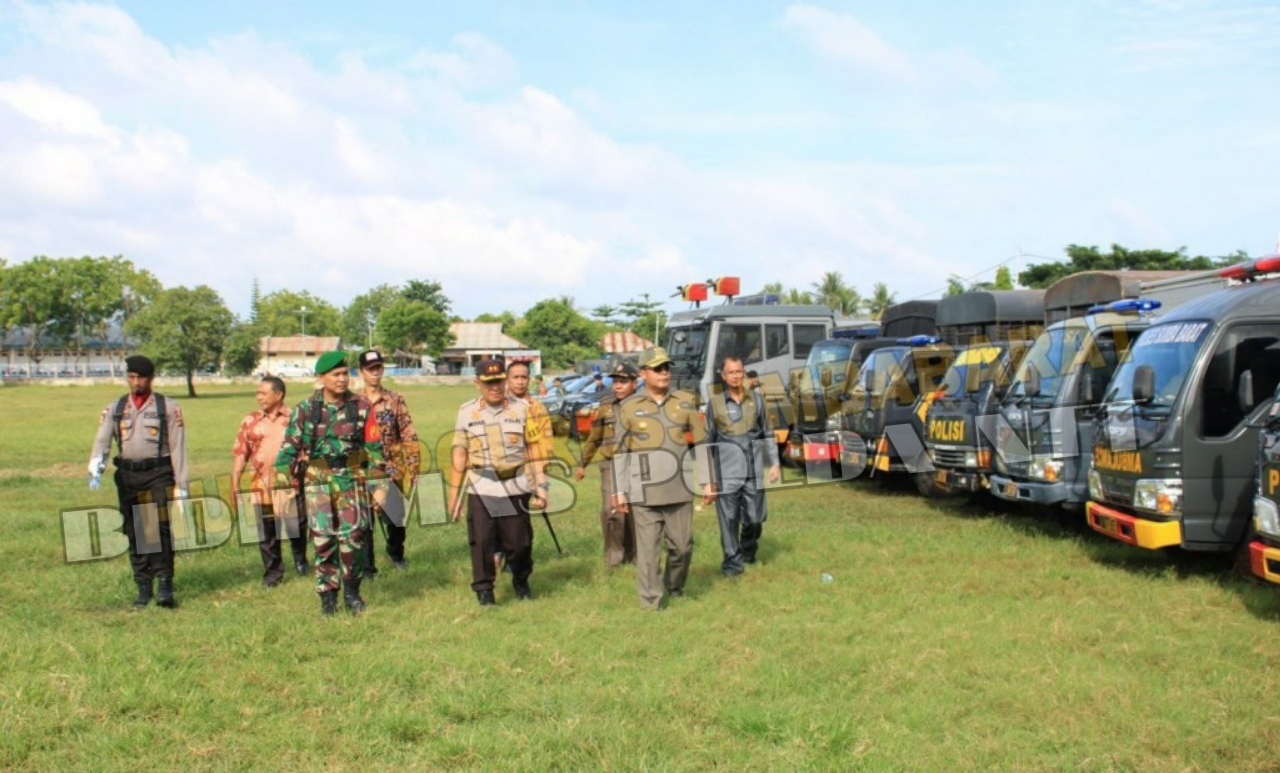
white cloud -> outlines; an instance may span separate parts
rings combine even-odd
[[[110,139],[111,135],[98,110],[88,101],[56,88],[52,88],[28,79],[0,82],[0,103],[6,104],[24,117],[52,132],[104,139]]]
[[[839,14],[814,5],[797,4],[787,8],[782,21],[783,28],[794,32],[823,57],[899,81],[910,81],[916,78],[915,69],[907,56],[886,42],[870,28],[850,14]]]
[[[411,67],[428,69],[464,88],[473,89],[501,85],[511,82],[518,75],[518,67],[514,58],[502,47],[485,37],[475,33],[462,33],[452,38],[458,52],[419,51],[409,62]]]

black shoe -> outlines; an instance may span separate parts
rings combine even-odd
[[[669,595],[674,598],[683,597],[684,593],[683,589],[680,588],[676,589],[672,589],[668,591]]]
[[[337,608],[337,590],[327,590],[320,593],[321,611],[323,616],[332,616],[336,614]]]
[[[173,578],[160,577],[158,581],[158,590],[156,598],[158,606],[169,609],[175,608],[177,603],[173,593]]]
[[[722,574],[725,578],[734,579],[740,578],[743,573],[743,570],[733,570],[725,569],[727,570],[722,570]]]
[[[153,598],[153,585],[151,579],[144,582],[137,582],[138,594],[132,604],[133,610],[141,610],[146,608]]]
[[[282,580],[278,578],[274,578],[270,579],[264,579],[262,582],[262,587],[265,589],[273,589],[277,587],[281,584]]]
[[[513,586],[517,600],[530,600],[534,597],[532,591],[527,579],[522,580],[513,580]]]
[[[361,580],[366,580],[373,581],[377,579],[379,573],[376,568],[368,568],[363,571]]]
[[[391,559],[393,567],[401,571],[408,569],[408,563],[403,559],[395,559]]]
[[[750,555],[748,556],[744,556],[745,563],[749,564],[753,564],[757,563],[757,557],[754,555]]]
[[[308,574],[309,566],[305,560],[300,560],[294,562],[294,568],[297,574],[304,577]]]
[[[496,601],[494,593],[491,589],[486,591],[477,591],[476,594],[478,602],[481,606],[489,606],[496,605]]]
[[[359,594],[360,584],[360,580],[354,580],[343,585],[343,595],[344,605],[349,612],[353,615],[360,615],[365,609],[365,603]]]

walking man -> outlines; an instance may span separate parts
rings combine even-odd
[[[239,426],[233,450],[232,489],[234,503],[239,506],[242,498],[240,481],[247,465],[252,471],[250,496],[246,503],[254,509],[257,523],[260,553],[264,568],[263,588],[274,588],[282,581],[284,573],[281,542],[283,534],[290,541],[294,570],[303,577],[309,569],[306,558],[307,530],[297,507],[298,491],[293,480],[277,471],[275,465],[289,421],[289,412],[284,405],[286,390],[283,380],[275,376],[266,376],[260,381],[255,396],[260,409],[246,415]]]
[[[780,471],[777,447],[758,393],[745,386],[743,361],[730,355],[724,359],[720,371],[722,386],[714,390],[707,407],[708,441],[718,484],[716,502],[723,554],[722,573],[727,577],[736,577],[744,571],[745,565],[755,563],[766,514],[763,479],[775,484],[779,479]]]
[[[528,404],[507,394],[507,375],[502,360],[488,359],[476,363],[476,384],[481,396],[462,404],[457,415],[452,443],[449,511],[454,522],[462,518],[462,495],[466,493],[467,528],[473,575],[472,588],[481,606],[495,605],[494,583],[496,578],[495,553],[504,554],[512,574],[514,594],[521,600],[533,598],[529,580],[533,567],[530,511],[546,508],[549,485],[545,476],[545,461],[539,457],[542,441],[538,424],[532,419]]]
[[[173,591],[174,559],[169,502],[185,499],[188,485],[188,464],[182,415],[177,402],[151,390],[155,367],[148,357],[136,355],[125,358],[129,393],[104,407],[88,466],[90,490],[97,490],[114,440],[120,452],[113,460],[116,469],[114,476],[133,575],[138,591],[132,607],[139,610],[146,607],[154,597],[160,607],[172,608],[177,605]],[[158,596],[153,587],[158,579]]]
[[[636,392],[639,370],[629,362],[619,362],[611,373],[611,394],[604,397],[598,407],[589,435],[582,445],[580,465],[575,469],[575,478],[579,481],[584,479],[587,467],[596,453],[600,454],[601,500],[601,521],[604,538],[604,554],[606,565],[611,569],[635,561],[635,528],[633,515],[628,511],[619,511],[614,504],[615,485],[612,459],[614,455],[618,436],[618,405]]]
[[[715,491],[709,480],[706,463],[698,464],[699,448],[705,441],[706,431],[698,411],[696,395],[686,391],[670,391],[671,362],[664,348],[654,347],[646,351],[640,361],[646,392],[634,394],[620,404],[618,426],[621,433],[614,462],[616,489],[613,499],[616,510],[633,515],[636,534],[636,563],[639,598],[643,608],[657,611],[665,591],[675,597],[683,595],[692,557],[692,529],[693,471],[695,467],[702,488],[704,505],[714,501]],[[665,572],[659,577],[661,545],[665,541],[667,556]]]
[[[391,481],[405,493],[411,488],[420,470],[421,453],[418,437],[404,397],[398,393],[382,387],[384,364],[380,351],[370,350],[362,353],[359,358],[359,369],[364,388],[361,394],[369,403],[380,429],[380,436],[384,457],[398,475]],[[372,509],[385,530],[387,556],[396,568],[402,570],[406,568],[405,551],[406,528],[403,515],[393,519],[384,509],[385,492],[378,491],[373,494]],[[366,578],[376,577],[375,538],[377,530],[371,525],[367,535],[366,559],[364,574]]]
[[[361,551],[370,520],[364,488],[371,470],[382,471],[394,479],[395,468],[384,464],[378,424],[366,399],[349,391],[349,374],[343,352],[326,352],[317,359],[315,370],[322,387],[293,409],[275,468],[282,474],[292,475],[296,464],[303,468],[304,496],[315,553],[315,571],[322,615],[336,614],[338,588],[342,588],[344,605],[353,614],[359,615],[366,606],[359,592],[362,574]]]

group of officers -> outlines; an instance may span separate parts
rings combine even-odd
[[[254,510],[266,588],[276,587],[284,578],[283,542],[290,541],[294,571],[303,576],[313,569],[322,615],[336,614],[339,598],[352,615],[364,611],[361,583],[377,575],[374,523],[382,525],[387,558],[396,569],[406,569],[404,499],[421,467],[420,444],[404,397],[382,386],[384,364],[380,352],[369,349],[357,359],[363,390],[351,391],[348,358],[340,351],[321,354],[314,368],[320,387],[290,410],[285,407],[286,386],[278,377],[264,376],[255,392],[259,408],[242,419],[232,451],[232,497],[239,507]],[[780,478],[777,450],[760,394],[746,383],[742,360],[726,358],[702,418],[694,393],[671,389],[671,361],[660,346],[643,352],[638,367],[622,361],[611,371],[612,391],[601,403],[573,475],[583,481],[590,461],[599,456],[605,560],[610,569],[634,562],[641,607],[659,611],[663,596],[683,596],[691,562],[694,494],[718,509],[725,577],[736,577],[755,561],[766,515],[764,487]],[[532,514],[546,511],[552,482],[546,467],[556,457],[551,422],[543,403],[529,395],[529,364],[491,359],[476,363],[476,396],[457,411],[451,445],[447,506],[452,521],[466,519],[474,594],[482,607],[496,604],[495,584],[504,564],[517,600],[532,599]],[[176,607],[170,503],[185,500],[189,482],[183,418],[177,402],[151,391],[155,365],[143,356],[127,358],[129,393],[104,407],[89,464],[89,486],[97,490],[114,442],[115,479],[137,594],[132,607]],[[240,490],[245,471],[252,473],[249,490]],[[307,542],[312,545],[314,568],[307,563]]]

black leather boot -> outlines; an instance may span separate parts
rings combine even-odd
[[[151,580],[145,581],[137,581],[138,594],[132,604],[133,610],[141,610],[146,608],[153,598],[153,584]]]
[[[323,616],[333,616],[337,610],[337,590],[328,590],[320,592],[321,611]]]
[[[173,593],[173,578],[162,577],[158,579],[157,605],[161,607],[171,609],[176,607],[177,603]]]
[[[354,615],[359,615],[365,610],[365,603],[359,593],[361,579],[355,579],[344,584],[343,589],[343,598],[346,609]]]

